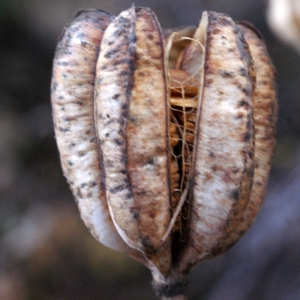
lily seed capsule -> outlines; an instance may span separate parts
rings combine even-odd
[[[127,253],[141,262],[151,270],[154,279],[153,286],[158,296],[164,299],[186,299],[187,275],[192,267],[201,261],[222,253],[232,246],[251,225],[258,212],[264,196],[275,142],[275,126],[277,114],[275,71],[260,33],[248,22],[235,23],[228,15],[214,12],[204,12],[197,28],[190,27],[174,32],[170,30],[163,32],[154,13],[148,8],[132,7],[116,17],[99,10],[84,11],[78,14],[63,32],[57,47],[53,65],[51,96],[56,137],[63,169],[78,205],[83,220],[96,239],[108,247]]]

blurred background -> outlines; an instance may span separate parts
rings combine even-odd
[[[152,290],[150,273],[145,268],[126,256],[104,247],[94,240],[82,223],[75,203],[62,174],[53,132],[50,99],[50,86],[52,62],[57,38],[64,26],[79,9],[95,7],[116,14],[131,6],[131,1],[102,0],[0,0],[0,300],[77,300],[87,299],[124,300],[156,299]],[[199,265],[191,272],[189,296],[191,300],[202,299],[209,300],[280,299],[289,300],[300,299],[300,165],[299,160],[300,124],[300,59],[295,50],[283,44],[271,33],[266,21],[266,3],[260,0],[199,0],[195,1],[165,0],[135,0],[136,5],[152,7],[163,27],[170,27],[197,24],[204,9],[227,13],[236,20],[247,20],[255,24],[264,35],[271,55],[278,72],[278,94],[280,107],[277,134],[278,140],[266,200],[254,225],[228,253]]]

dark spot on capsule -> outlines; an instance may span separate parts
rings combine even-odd
[[[267,85],[268,84],[266,80],[262,80],[258,82],[262,85]]]
[[[246,172],[249,177],[253,177],[254,173],[254,168],[248,168],[247,167]]]
[[[148,236],[146,236],[142,238],[142,243],[145,248],[149,248],[151,246],[150,239]]]
[[[154,159],[152,158],[148,160],[147,163],[148,164],[153,165],[154,163]]]
[[[231,221],[230,219],[227,219],[225,225],[226,223],[225,227],[226,225],[226,228],[230,227]]]
[[[132,196],[129,192],[128,194],[126,194],[124,198],[126,199],[124,200],[128,200],[132,198]]]
[[[78,151],[78,156],[81,157],[86,155],[86,152],[84,151]]]
[[[231,191],[231,195],[230,195],[232,199],[237,200],[239,199],[239,190],[237,189],[235,189]]]
[[[250,132],[246,132],[248,133],[243,134],[243,139],[246,143],[247,142],[250,140],[251,136]]]
[[[104,57],[108,59],[115,55],[119,50],[118,48],[116,49],[114,49],[107,52],[104,56]]]
[[[81,41],[81,45],[84,47],[88,46],[88,43],[84,41]]]
[[[120,118],[118,121],[120,125],[124,125],[125,123],[125,118]]]
[[[86,183],[81,183],[80,188],[84,188],[86,185]]]
[[[58,84],[56,82],[52,85],[52,89],[55,91],[57,88]]]
[[[124,129],[119,129],[118,132],[119,135],[124,136],[125,134]]]
[[[117,120],[113,119],[109,119],[109,121],[105,122],[104,125],[106,126],[110,124],[115,122]]]
[[[219,72],[221,76],[225,78],[229,78],[233,77],[233,74],[232,73],[225,70],[220,70]]]
[[[109,189],[109,192],[113,194],[116,194],[123,190],[127,188],[127,185],[126,184],[122,184],[120,185],[119,185],[111,189]]]
[[[137,120],[137,118],[135,118],[130,115],[127,116],[127,121],[131,122],[131,123],[135,124]]]
[[[210,151],[209,153],[209,157],[214,158],[215,158],[215,154],[214,153]]]
[[[253,152],[249,152],[249,155],[250,159],[253,159],[253,155],[254,153]]]
[[[132,43],[136,43],[137,42],[137,38],[135,34],[136,33],[133,33],[129,36],[131,37],[128,37],[130,42]]]
[[[115,100],[118,100],[120,96],[120,95],[118,92],[116,95],[115,93],[113,97],[111,97]]]
[[[135,219],[138,219],[139,218],[139,214],[133,206],[132,208],[131,206],[130,211],[133,215]]]
[[[123,111],[128,109],[128,104],[126,103],[122,103],[121,108]]]
[[[68,132],[69,130],[69,128],[58,127],[58,129],[62,132]]]
[[[127,71],[122,71],[122,73],[121,71],[119,75],[122,76],[128,76],[129,74],[129,72]]]
[[[121,16],[118,21],[119,21],[119,24],[123,26],[120,26],[120,28],[129,28],[131,23],[130,23],[129,19],[122,16]]]
[[[149,217],[152,219],[154,219],[156,215],[153,211],[150,211],[149,213]],[[146,192],[145,193],[146,195]]]
[[[110,115],[108,114],[105,115],[107,116],[105,117],[110,118]]]
[[[213,79],[207,79],[205,82],[205,86],[207,87],[211,85],[213,83]]]
[[[80,106],[85,106],[85,103],[82,101],[75,101],[74,104],[76,104]]]
[[[77,189],[76,193],[76,197],[81,198],[82,198],[82,195],[80,189]]]
[[[235,80],[234,82],[233,80],[233,84],[240,90],[244,92],[245,90],[245,88],[241,85],[239,81]]]
[[[153,40],[154,38],[153,34],[151,33],[150,32],[147,36],[147,37],[149,40]]]
[[[123,143],[123,141],[119,139],[115,139],[114,142],[119,146],[121,146]]]
[[[116,38],[122,35],[124,36],[124,31],[122,27],[119,27],[118,29],[113,32],[114,37],[116,37]],[[107,42],[110,43],[110,42],[111,41]]]
[[[68,164],[69,166],[73,166],[73,163],[70,161],[68,161]]]
[[[108,133],[106,133],[105,136],[108,137],[111,135]]]
[[[243,100],[242,100],[238,102],[238,106],[241,107],[249,108],[249,103],[247,101]]]
[[[68,62],[63,62],[63,64],[62,62],[63,66],[67,66],[68,64]]]
[[[242,113],[238,113],[236,117],[236,119],[242,119],[243,118],[243,114]]]
[[[76,117],[74,116],[67,116],[62,119],[67,122],[72,122],[70,121],[76,120]]]
[[[94,181],[90,181],[92,182],[89,182],[88,186],[92,188],[92,187],[96,186],[96,182]]]
[[[116,63],[121,64],[126,64],[127,65],[129,61],[129,59],[127,58],[125,58],[120,60]]]
[[[214,28],[212,31],[213,34],[218,34],[220,31],[220,29],[218,28]]]
[[[244,77],[248,75],[248,72],[246,68],[242,67],[241,67],[239,71],[240,71],[240,75]]]
[[[250,119],[248,119],[247,124],[247,128],[250,130],[252,127],[252,123]]]
[[[126,176],[123,180],[125,184],[129,184],[129,178],[127,177]]]
[[[122,170],[119,172],[124,175],[128,172],[127,171],[126,169]]]
[[[237,167],[233,167],[231,171],[233,172],[231,173],[237,174],[235,173],[239,172],[239,168]]]
[[[77,36],[79,39],[84,39],[86,36],[86,34],[82,32],[79,31],[78,34],[76,29]],[[78,27],[76,27],[77,30]]]

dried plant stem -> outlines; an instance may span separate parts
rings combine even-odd
[[[174,276],[170,275],[172,276],[166,278],[160,274],[156,272],[152,272],[153,277],[154,279],[152,283],[153,288],[157,296],[162,300],[188,300],[187,294],[188,286],[188,280],[186,276],[179,275],[174,272]]]

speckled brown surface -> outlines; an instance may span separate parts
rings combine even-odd
[[[20,1],[1,1],[0,38],[0,59],[1,63],[0,82],[1,109],[0,113],[1,131],[1,163],[0,178],[1,190],[0,215],[1,230],[0,261],[1,265],[0,288],[1,294],[6,293],[8,299],[97,299],[100,294],[103,299],[154,299],[154,294],[149,284],[150,276],[148,272],[133,261],[101,246],[91,236],[79,218],[79,214],[61,171],[53,133],[50,103],[50,86],[52,61],[57,38],[63,27],[80,8],[95,7],[117,14],[130,6],[131,2],[121,1],[62,1],[58,3],[51,1]],[[299,68],[300,60],[293,50],[288,49],[275,40],[266,28],[262,1],[238,1],[190,1],[186,2],[174,1],[144,1],[135,3],[150,6],[157,14],[163,27],[197,24],[201,10],[208,9],[229,13],[235,20],[246,19],[255,24],[262,32],[266,39],[270,53],[278,71],[279,91],[279,105],[278,142],[271,179],[265,203],[255,223],[248,233],[226,254],[202,264],[193,271],[190,278],[190,299],[224,299],[224,294],[233,299],[299,299],[298,277],[299,271],[299,213],[299,170],[289,173],[298,163],[296,155],[299,137],[299,113],[300,109],[299,94]]]

